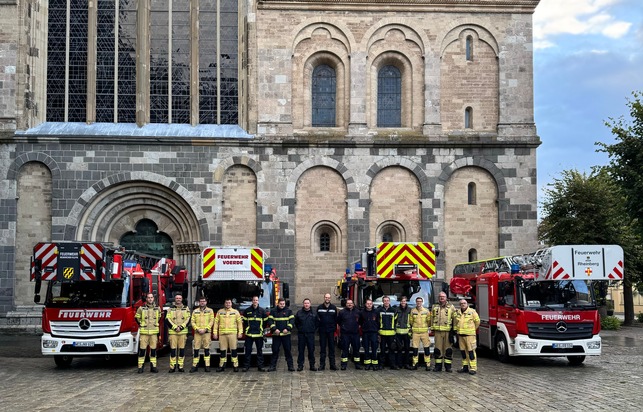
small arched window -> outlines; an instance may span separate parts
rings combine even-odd
[[[473,110],[470,106],[465,109],[464,119],[464,123],[465,129],[472,129],[473,127]]]
[[[329,252],[331,248],[330,242],[331,238],[330,234],[326,232],[322,232],[319,238],[319,242],[320,252]]]
[[[472,36],[467,36],[465,42],[465,50],[466,60],[468,61],[472,61],[473,57],[473,40]]]
[[[477,261],[477,250],[473,248],[468,251],[468,261],[471,262]]]
[[[394,238],[392,233],[389,231],[387,231],[382,234],[382,242],[393,242]]]
[[[378,74],[377,109],[377,127],[401,127],[401,72],[397,67],[389,65],[381,68]]]
[[[313,70],[312,81],[312,126],[317,127],[334,127],[336,118],[336,74],[334,69],[327,65],[319,65]]]
[[[475,205],[476,203],[476,185],[473,181],[468,184],[467,192],[468,198],[468,205]]]

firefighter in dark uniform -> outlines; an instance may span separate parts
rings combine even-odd
[[[397,315],[396,311],[390,304],[390,299],[388,296],[384,296],[382,300],[384,305],[378,309],[380,347],[380,359],[378,369],[382,369],[385,363],[385,357],[388,357],[388,362],[391,368],[395,370],[399,369],[395,362],[395,352],[393,349],[393,344],[396,332],[395,327]]]
[[[289,371],[294,372],[293,359],[291,351],[291,335],[293,327],[294,317],[291,309],[286,307],[284,298],[279,298],[277,307],[269,315],[270,328],[272,336],[272,344],[273,342],[271,365],[268,372],[276,371],[280,348],[283,346],[285,356]]]
[[[326,365],[326,355],[328,351],[328,358],[331,370],[335,370],[337,369],[335,361],[335,342],[334,337],[337,325],[337,316],[338,312],[336,306],[331,303],[331,295],[327,293],[324,296],[324,303],[318,306],[317,311],[317,315],[319,328],[320,344],[320,361],[319,370],[324,370]]]
[[[170,351],[170,373],[176,372],[177,366],[177,353],[178,355],[178,372],[184,372],[185,345],[187,340],[188,326],[190,319],[190,309],[183,305],[182,299],[182,295],[176,295],[174,305],[168,309],[167,319],[170,326],[169,333]]]
[[[247,308],[243,313],[243,318],[245,335],[244,352],[244,363],[243,372],[247,372],[250,368],[252,347],[255,345],[257,352],[257,366],[259,371],[265,371],[263,354],[262,350],[264,341],[264,326],[267,325],[268,317],[265,310],[259,306],[259,299],[257,295],[252,298],[252,305]]]
[[[396,363],[399,368],[403,368],[410,369],[409,360],[411,348],[410,347],[410,331],[409,322],[411,309],[408,305],[408,300],[406,296],[403,296],[400,301],[400,305],[397,309],[397,315],[395,328],[396,332],[396,338],[401,347],[397,347],[396,356]]]
[[[377,311],[373,309],[373,301],[369,298],[365,304],[365,309],[360,312],[359,322],[362,329],[362,341],[364,349],[364,364],[366,370],[377,370],[378,366],[377,352],[378,344],[378,335],[379,323]]]
[[[159,307],[155,305],[154,294],[148,293],[146,299],[146,304],[138,308],[136,313],[135,318],[139,325],[139,343],[140,341],[138,356],[138,373],[143,373],[145,359],[148,345],[150,348],[151,373],[158,373],[156,351],[158,343],[159,326],[159,322],[161,315]]]
[[[353,360],[355,364],[356,369],[361,369],[360,362],[360,356],[359,351],[360,347],[359,326],[359,312],[356,308],[355,310],[353,301],[349,299],[346,302],[346,307],[338,313],[338,323],[340,327],[341,364],[341,370],[346,370],[349,358],[350,349],[352,349]]]
[[[298,371],[302,371],[304,367],[304,353],[307,348],[308,354],[309,366],[311,371],[316,371],[314,349],[315,334],[318,326],[316,315],[311,307],[310,299],[304,299],[303,304],[303,308],[298,311],[295,316],[295,325],[298,331]]]

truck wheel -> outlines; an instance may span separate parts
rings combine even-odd
[[[72,356],[62,355],[55,355],[54,358],[55,364],[60,368],[68,368],[71,364],[73,358]]]
[[[506,339],[504,335],[500,332],[498,332],[495,342],[496,354],[499,360],[503,363],[507,363],[510,361],[510,357],[508,353],[508,344]]]
[[[577,366],[581,365],[584,361],[585,360],[585,356],[581,355],[579,356],[567,356],[568,361],[571,366]]]

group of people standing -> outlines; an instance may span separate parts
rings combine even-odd
[[[458,372],[477,374],[476,331],[480,322],[478,314],[462,299],[458,310],[448,300],[443,291],[431,309],[425,308],[422,297],[415,298],[416,307],[410,308],[406,297],[402,297],[398,307],[392,307],[388,296],[383,297],[382,306],[376,309],[369,298],[363,310],[356,309],[353,300],[347,300],[344,309],[340,310],[332,304],[330,294],[325,294],[323,303],[313,310],[310,299],[304,299],[302,308],[294,314],[283,299],[279,299],[277,306],[269,314],[259,306],[259,297],[253,297],[251,305],[241,313],[232,307],[232,300],[226,300],[223,307],[215,314],[204,297],[199,300],[199,305],[192,313],[182,302],[182,296],[178,295],[166,316],[169,327],[170,359],[170,372],[184,372],[185,346],[189,323],[194,331],[192,373],[197,371],[200,358],[200,350],[204,351],[205,372],[210,372],[210,345],[212,337],[219,340],[220,362],[216,372],[224,372],[229,351],[235,373],[239,371],[237,341],[245,334],[244,353],[249,354],[256,348],[258,371],[275,371],[282,347],[289,371],[295,371],[291,338],[293,330],[297,329],[298,345],[297,371],[303,371],[306,350],[310,371],[325,370],[328,362],[329,370],[338,370],[335,355],[335,334],[338,327],[341,352],[340,369],[346,370],[351,357],[356,369],[380,370],[386,365],[395,370],[402,368],[414,370],[418,368],[420,351],[422,347],[427,370],[452,372],[453,344],[457,340],[462,357],[462,367]],[[140,326],[140,345],[137,371],[142,374],[147,347],[150,347],[151,372],[158,372],[156,361],[157,336],[159,332],[160,309],[154,304],[154,296],[148,293],[145,305],[138,308],[136,318]],[[263,356],[264,330],[268,326],[272,336],[272,354],[270,366],[265,369]],[[434,331],[434,366],[431,362],[429,330]],[[315,342],[318,333],[320,349],[319,367],[316,366]],[[242,371],[250,370],[251,356],[245,356]],[[364,359],[362,363],[360,351],[363,345]]]

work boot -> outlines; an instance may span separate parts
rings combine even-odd
[[[473,370],[470,370],[469,373],[471,375],[476,375],[477,372]]]
[[[361,364],[357,363],[355,363],[355,369],[358,370],[362,370],[362,368]]]
[[[347,366],[346,364],[342,363],[341,366],[341,370],[344,371],[346,370]]]
[[[239,372],[239,368],[238,366],[234,366],[233,368],[233,372]]]
[[[288,369],[288,371],[293,372],[295,371],[295,368],[293,366],[289,366]]]
[[[325,364],[320,364],[319,368],[317,369],[320,371],[324,371],[325,369]]]
[[[368,371],[372,369],[372,366],[370,365],[366,365],[365,370]]]
[[[303,371],[304,367],[302,366],[298,366],[297,369],[298,373],[299,372]]]
[[[259,367],[258,370],[260,372],[264,372],[268,371],[268,369],[264,367]]]
[[[178,371],[179,373],[183,373],[186,371],[182,368],[179,368]]]
[[[427,364],[425,368],[426,371],[430,371],[432,370],[430,366],[430,364]]]
[[[276,367],[274,366],[270,366],[268,370],[268,372],[274,372],[276,371]]]
[[[330,366],[330,370],[335,371],[337,370],[337,366],[335,364],[331,364]]]
[[[468,366],[464,366],[456,372],[461,373],[468,373],[469,371],[469,370]]]
[[[418,369],[417,365],[412,365],[411,370],[417,370]]]
[[[435,365],[434,372],[441,372],[442,370],[442,364],[440,363]]]
[[[205,366],[204,370],[206,371],[204,372],[210,372],[210,366]]]
[[[404,369],[408,370],[412,370],[412,369],[411,365],[406,364],[405,366],[404,364]]]
[[[318,371],[318,369],[313,365],[310,366],[310,371]]]
[[[452,371],[452,369],[451,364],[446,364],[445,367],[445,372],[451,373]]]
[[[177,367],[176,365],[172,367],[171,367],[168,372],[168,373],[172,373],[176,372]]]
[[[158,370],[156,366],[151,366],[150,372],[153,373],[158,373]]]
[[[139,367],[137,371],[138,374],[143,373],[144,369],[143,371],[143,367]]]
[[[249,371],[249,367],[245,366],[242,370],[242,372],[247,372]]]
[[[400,368],[396,365],[394,365],[390,367],[392,368],[390,369],[395,370],[399,370]]]
[[[189,373],[193,373],[198,371],[198,367],[196,366],[192,366],[190,370],[189,369]]]
[[[216,371],[217,372],[224,372],[225,368],[221,366],[217,368]]]

